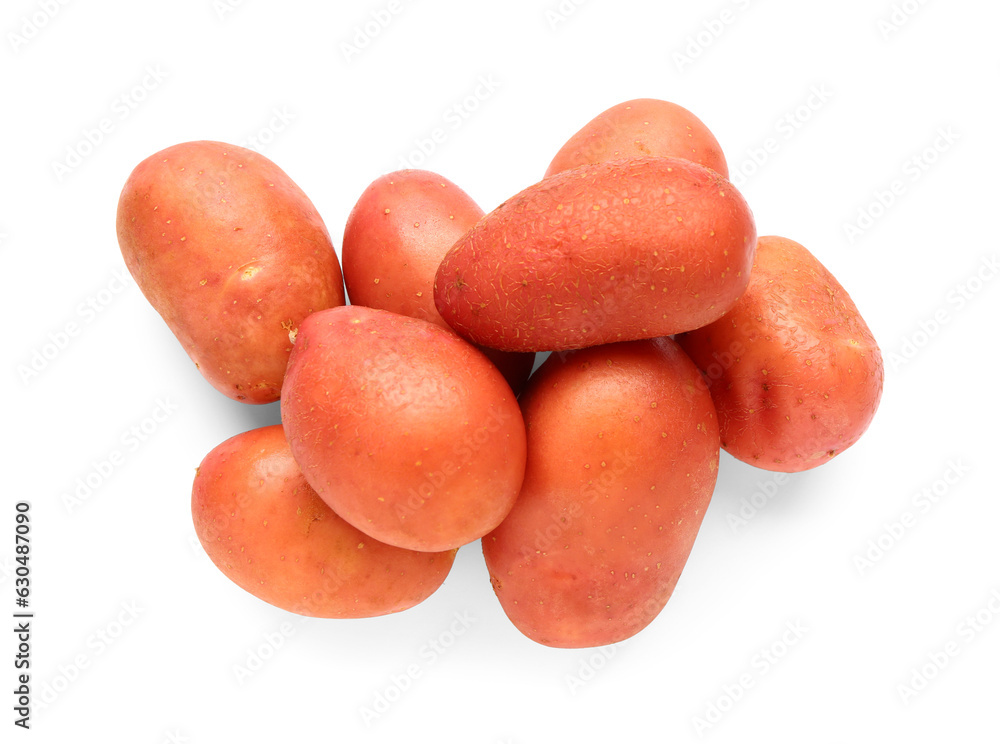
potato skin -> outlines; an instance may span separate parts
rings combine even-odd
[[[483,355],[457,335],[434,324],[384,311],[354,305],[319,312],[303,321],[290,360],[282,397],[282,419],[293,453],[310,484],[339,515],[365,533],[389,544],[420,551],[444,551],[473,541],[494,528],[511,509],[520,487],[525,465],[525,438],[523,422],[513,393],[497,369]]]
[[[719,454],[718,426],[711,398],[700,382],[699,371],[672,340],[667,338],[615,344],[552,356],[534,373],[520,402],[528,434],[527,467],[521,493],[507,520],[481,541],[493,588],[506,614],[524,635],[547,646],[574,648],[611,644],[636,634],[660,612],[670,596],[689,555],[716,483]]]
[[[718,411],[723,447],[736,458],[761,468],[781,472],[799,472],[821,465],[854,444],[870,424],[880,400],[884,375],[882,356],[873,335],[842,285],[805,247],[784,237],[760,237],[748,290],[725,316],[705,327],[683,335],[676,339],[703,371]]]
[[[212,561],[237,585],[272,605],[301,615],[329,618],[359,618],[389,614],[412,607],[430,596],[443,582],[451,568],[456,552],[420,553],[389,546],[372,539],[338,517],[309,486],[293,458],[280,424],[244,432],[220,444],[205,457],[195,476],[192,494],[192,513],[196,533]]]
[[[688,110],[674,103],[656,99],[644,98],[623,102],[601,113],[570,138],[555,156],[546,173],[546,177],[585,164],[617,159],[649,156],[674,157],[687,159],[714,170],[728,179],[728,168],[723,151],[715,137],[700,119]]]
[[[403,170],[380,176],[368,186],[355,205],[346,223],[342,247],[343,269],[348,294],[353,304],[382,309],[448,327],[436,309],[433,297],[433,278],[446,251],[484,216],[483,211],[466,192],[440,175],[425,170]]]
[[[585,165],[550,177],[520,192],[481,220],[444,258],[435,279],[435,302],[446,322],[474,343],[510,351],[562,350],[668,335],[693,329],[714,321],[734,304],[747,285],[757,235],[751,211],[738,191],[716,172],[682,159],[650,157]]]
[[[309,313],[345,303],[341,270],[328,233],[317,210],[297,185],[270,160],[252,151],[224,143],[201,141],[174,145],[144,160],[131,172],[120,197],[117,216],[118,239],[126,265],[147,299],[164,319],[205,378],[228,397],[248,403],[261,404],[277,401],[291,347],[289,336]]]
[[[342,246],[343,271],[349,297],[353,304],[386,310],[434,323],[451,330],[435,307],[433,283],[437,269],[448,250],[484,216],[483,211],[468,194],[450,181],[430,171],[412,169],[394,172],[380,177],[370,184],[355,205],[347,221]],[[534,353],[513,353],[481,348],[482,352],[498,367],[516,395],[523,389],[534,364]]]

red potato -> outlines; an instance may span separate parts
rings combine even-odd
[[[339,515],[359,529],[383,542],[414,550],[443,551],[472,542],[495,527],[511,509],[523,478],[525,459],[525,430],[514,395],[497,369],[482,354],[452,332],[432,323],[355,305],[318,312],[302,323],[289,363],[282,395],[282,419],[293,453],[310,484]]]
[[[404,170],[382,176],[369,185],[353,209],[346,224],[342,248],[343,269],[349,298],[353,304],[382,309],[431,322],[451,330],[435,307],[433,286],[435,274],[444,256],[454,243],[467,233],[485,213],[460,187],[437,174],[421,170]],[[481,347],[482,352],[499,368],[516,394],[522,390],[534,365],[534,353],[511,353]]]
[[[424,170],[404,170],[381,176],[370,184],[355,205],[346,223],[342,250],[343,268],[348,293],[352,303],[386,310],[448,327],[436,309],[433,297],[433,277],[447,250],[482,218],[484,213],[468,194],[442,176]]]
[[[650,156],[674,157],[687,159],[714,170],[728,179],[728,168],[723,151],[715,137],[699,118],[683,107],[666,101],[646,98],[633,100],[616,105],[597,116],[569,139],[556,155],[546,173],[546,177],[586,164],[618,159]]]
[[[723,448],[740,460],[771,471],[798,472],[821,465],[854,444],[870,425],[881,396],[884,374],[882,356],[872,334],[849,295],[831,273],[804,246],[785,238],[769,236],[760,238],[748,290],[725,316],[705,327],[683,335],[676,339],[703,371],[718,411]]]
[[[213,563],[238,586],[270,604],[301,615],[329,618],[356,618],[383,615],[407,609],[423,601],[443,583],[453,563],[455,551],[432,553],[411,551],[386,545],[368,537],[336,515],[307,483],[292,456],[280,424],[245,432],[225,441],[210,452],[197,470],[192,490],[192,514],[197,535]]]
[[[602,346],[564,354],[553,354],[532,377],[520,401],[528,436],[527,466],[520,497],[506,520],[481,542],[493,588],[506,614],[523,634],[544,645],[571,648],[597,646],[621,641],[640,631],[662,610],[673,591],[693,545],[716,482],[719,454],[719,432],[711,397],[700,383],[699,371],[672,340],[667,338]]]
[[[183,143],[163,150],[141,162],[127,179],[118,204],[117,233],[124,261],[145,296],[164,319],[205,378],[226,396],[248,403],[262,404],[278,400],[295,330],[308,314],[345,303],[341,270],[328,233],[319,213],[303,192],[278,166],[256,152],[224,143],[203,141]]]
[[[435,303],[445,321],[463,336],[478,344],[510,351],[563,350],[679,333],[713,322],[733,306],[747,285],[756,239],[754,220],[745,200],[731,184],[715,172],[685,159],[651,157],[586,165],[552,176],[517,194],[484,218],[446,254],[435,279]]]

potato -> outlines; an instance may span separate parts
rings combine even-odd
[[[432,553],[405,550],[375,541],[338,517],[310,487],[295,462],[280,424],[242,433],[220,444],[205,457],[195,476],[192,494],[192,513],[196,532],[211,560],[237,585],[268,603],[302,615],[331,618],[355,618],[382,615],[410,608],[430,596],[444,581],[452,565],[456,551]]]
[[[282,419],[293,453],[310,484],[339,515],[359,529],[383,542],[413,550],[444,551],[473,541],[497,526],[512,507],[522,481],[525,463],[525,430],[514,395],[497,369],[483,355],[452,332],[432,323],[355,305],[318,312],[303,321],[289,363],[282,395]]]
[[[611,108],[600,114],[569,139],[556,155],[546,172],[548,176],[588,163],[650,155],[688,159],[711,169],[728,178],[728,169],[723,152],[717,140],[700,119],[683,107],[666,101],[646,98],[627,101]]]
[[[874,337],[850,297],[834,276],[804,246],[783,237],[760,237],[748,289],[733,308],[717,322],[679,337],[678,341],[703,371],[718,412],[723,447],[737,459],[771,471],[792,472],[807,470],[826,462],[854,444],[868,427],[878,406],[883,386],[883,361]]]
[[[462,190],[442,176],[424,170],[404,170],[381,176],[368,187],[354,207],[347,221],[342,246],[343,269],[349,298],[353,304],[382,309],[432,322],[451,330],[435,308],[433,286],[437,269],[446,252],[484,215],[482,209]],[[480,348],[501,371],[516,395],[523,387],[534,365],[534,353],[513,353]]]
[[[716,320],[734,304],[747,285],[756,236],[753,218],[745,200],[732,185],[714,171],[682,159],[649,157],[585,165],[553,176],[522,191],[482,219],[444,258],[435,279],[435,300],[443,319],[463,336],[476,343],[509,351],[563,350],[666,335],[691,330]]]
[[[433,296],[433,277],[447,250],[482,218],[484,212],[464,191],[440,175],[425,170],[403,170],[381,176],[369,185],[352,210],[346,224],[342,248],[343,268],[347,291],[352,303],[377,308],[447,326],[435,307]]]
[[[507,519],[481,542],[493,588],[506,614],[524,635],[547,646],[578,648],[610,644],[632,636],[651,622],[668,601],[690,552],[716,483],[719,454],[718,426],[710,395],[699,383],[699,371],[672,340],[667,338],[608,345],[550,357],[531,378],[520,402],[528,435],[527,467],[520,497]]]
[[[125,262],[143,293],[166,322],[203,375],[218,390],[236,400],[263,405],[278,399],[291,346],[290,337],[307,314],[345,303],[340,266],[324,223],[310,200],[280,168],[258,153],[223,143],[202,141],[176,144],[146,159],[135,168],[123,188],[118,207],[116,232]]]

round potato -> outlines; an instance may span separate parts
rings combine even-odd
[[[807,470],[829,461],[857,442],[871,422],[882,394],[884,372],[881,354],[873,336],[851,298],[834,276],[804,246],[783,237],[767,236],[759,239],[748,289],[731,310],[713,324],[679,336],[677,340],[703,371],[719,414],[722,445],[735,458],[770,471],[791,472]]]
[[[645,98],[628,101],[616,105],[597,116],[569,139],[556,155],[546,172],[548,176],[586,164],[618,159],[654,156],[685,158],[709,168],[728,178],[728,167],[721,147],[715,137],[700,119],[683,107],[667,101]]]
[[[369,185],[352,210],[345,228],[342,248],[343,270],[349,298],[353,304],[382,309],[431,322],[451,330],[435,307],[433,285],[436,272],[447,251],[483,217],[483,211],[464,191],[440,175],[425,170],[404,170],[382,176]],[[534,353],[504,352],[480,346],[481,351],[498,367],[516,394],[520,393],[534,365]]]
[[[336,515],[306,482],[290,451],[280,424],[245,432],[227,440],[211,451],[199,466],[192,490],[192,513],[196,532],[211,561],[233,582],[264,601],[297,614],[328,618],[355,618],[382,615],[407,609],[428,598],[442,583],[452,567],[455,551],[432,553],[411,551],[383,544],[367,536]]]
[[[339,515],[359,529],[383,542],[414,550],[444,551],[473,541],[498,525],[513,505],[523,477],[525,458],[525,430],[515,397],[498,370],[481,353],[452,332],[432,323],[355,305],[318,312],[303,321],[292,353],[282,395],[282,419],[295,457],[310,484]]]
[[[587,647],[615,643],[635,634],[653,620],[670,597],[688,557],[715,486],[719,454],[719,432],[711,397],[699,383],[699,371],[672,340],[668,338],[603,346],[551,356],[532,377],[520,401],[528,434],[527,466],[521,494],[507,519],[481,542],[492,584],[504,611],[522,633],[541,644],[559,647]]]
[[[202,141],[179,144],[159,152],[138,164],[129,177],[120,196],[117,217],[117,234],[124,261],[145,296],[169,326],[204,377],[226,396],[248,403],[267,404],[278,399],[291,347],[290,337],[307,314],[345,303],[341,270],[328,233],[320,215],[301,189],[274,163],[254,151],[218,142]]]

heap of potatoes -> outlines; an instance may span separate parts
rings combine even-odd
[[[684,567],[715,487],[721,447],[738,459],[769,470],[792,472],[818,467],[854,444],[869,425],[880,399],[884,373],[879,348],[844,288],[806,248],[784,237],[757,237],[752,212],[731,183],[720,144],[697,117],[673,103],[643,98],[614,106],[583,127],[557,153],[544,177],[486,214],[461,188],[435,173],[408,169],[383,176],[366,188],[349,216],[342,244],[343,273],[326,227],[312,202],[280,168],[258,153],[218,142],[190,142],[164,149],[137,165],[124,186],[116,216],[120,248],[133,277],[210,384],[231,398],[256,405],[281,400],[282,423],[233,436],[204,457],[193,482],[192,511],[195,529],[211,560],[236,584],[273,605],[310,617],[355,618],[398,612],[427,599],[445,580],[459,547],[480,540],[494,591],[509,618],[528,638],[555,647],[589,647],[621,641],[647,626],[664,607]],[[537,352],[553,352],[533,373]]]

